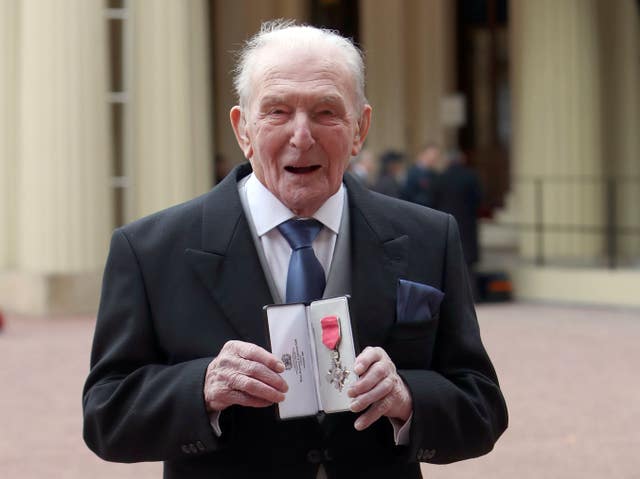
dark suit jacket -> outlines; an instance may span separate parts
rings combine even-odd
[[[391,424],[384,417],[362,433],[352,428],[356,415],[348,413],[327,416],[323,422],[310,418],[278,422],[274,408],[231,407],[221,414],[222,437],[213,434],[203,400],[203,381],[207,365],[230,338],[267,346],[261,308],[272,301],[237,191],[237,181],[251,170],[243,164],[208,194],[115,230],[107,262],[91,360],[91,370],[84,389],[84,437],[89,447],[104,459],[124,462],[165,460],[165,478],[315,477],[319,461],[324,463],[329,477],[420,477],[418,461],[446,463],[487,453],[508,424],[506,409],[492,365],[482,345],[467,280],[455,222],[445,214],[373,193],[347,175],[352,243],[352,314],[361,348],[374,345],[385,347],[412,392],[414,409],[409,446],[394,446]],[[399,277],[425,283],[445,291],[439,317],[405,324],[395,323],[396,290]]]

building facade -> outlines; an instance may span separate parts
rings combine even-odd
[[[427,140],[468,151],[484,183],[491,219],[484,222],[486,248],[508,248],[516,258],[507,265],[515,281],[516,294],[521,298],[640,306],[640,87],[639,6],[635,0],[502,0],[209,0],[0,0],[0,269],[0,308],[28,314],[94,313],[112,228],[205,192],[215,183],[216,161],[230,165],[243,161],[228,121],[229,108],[235,104],[230,75],[238,46],[266,20],[282,17],[339,29],[354,38],[365,51],[368,98],[375,110],[367,148],[376,154],[390,147],[413,155]],[[462,118],[451,119],[451,105],[459,105],[462,98]]]

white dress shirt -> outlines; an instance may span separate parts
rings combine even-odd
[[[240,194],[246,194],[248,209],[248,219],[253,225],[261,243],[270,272],[282,303],[286,296],[286,284],[289,262],[292,251],[288,243],[276,227],[282,223],[297,216],[283,204],[251,173],[246,182],[239,184]],[[341,220],[344,203],[345,188],[342,184],[338,191],[333,195],[314,213],[312,217],[322,223],[324,227],[313,242],[313,249],[315,254],[324,270],[326,281],[329,273]]]

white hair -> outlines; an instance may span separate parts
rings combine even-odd
[[[234,75],[234,85],[240,106],[246,106],[252,92],[251,79],[258,59],[259,51],[267,46],[276,45],[283,47],[307,48],[314,47],[321,47],[325,50],[342,52],[344,65],[351,74],[354,82],[354,89],[356,97],[356,106],[360,112],[366,103],[364,91],[365,78],[363,57],[362,53],[351,40],[343,37],[336,31],[304,25],[298,25],[292,20],[279,19],[263,22],[259,31],[245,43],[239,53]]]

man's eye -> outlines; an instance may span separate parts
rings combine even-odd
[[[283,109],[278,109],[278,108],[270,111],[270,114],[273,115],[282,115],[286,114],[286,111]]]
[[[335,114],[336,113],[332,110],[323,110],[319,111],[318,115],[322,117],[334,116]]]

